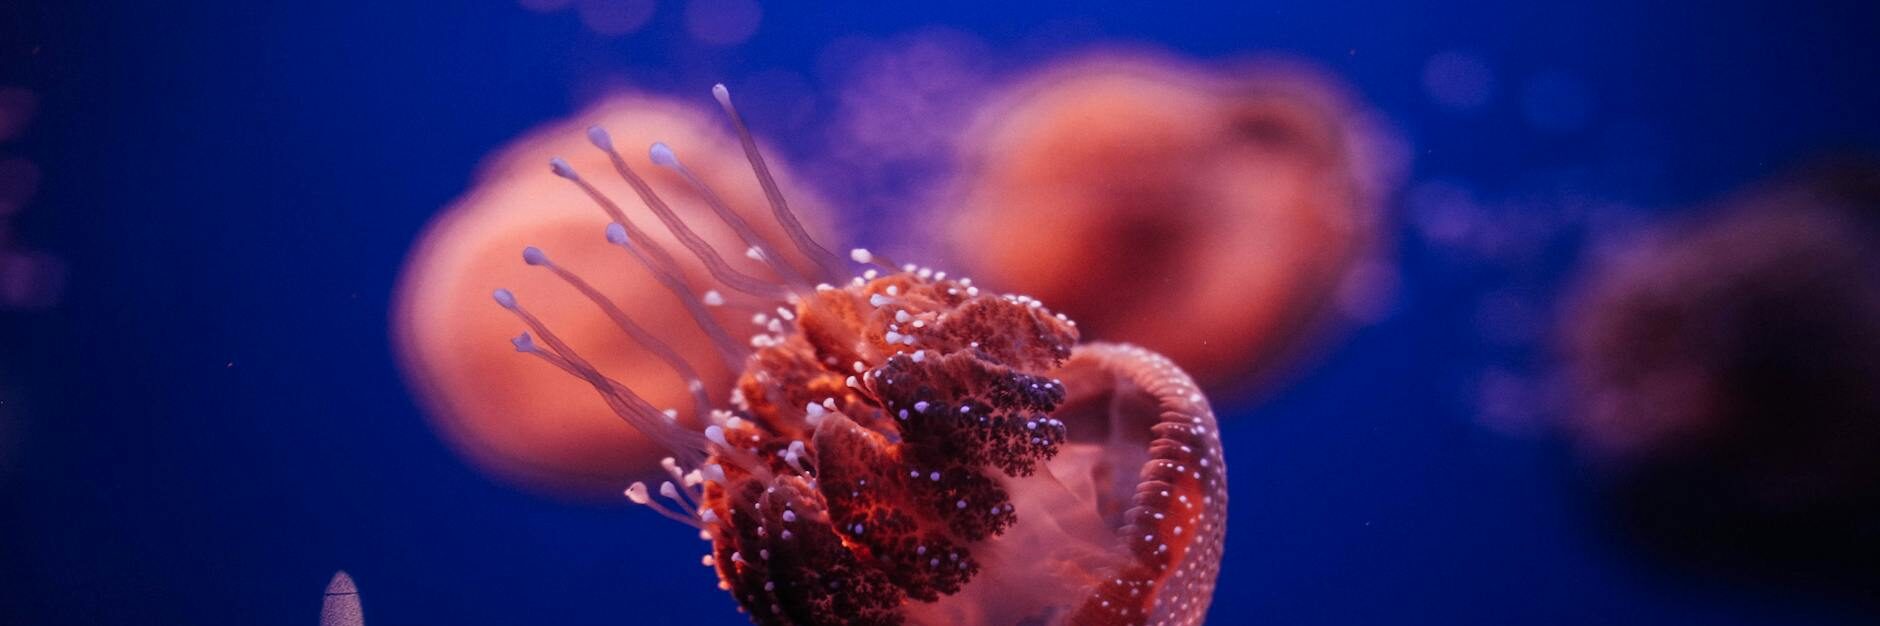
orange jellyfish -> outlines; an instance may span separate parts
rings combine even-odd
[[[987,106],[969,136],[948,226],[959,264],[993,285],[1049,300],[1100,336],[1142,344],[1172,357],[1211,388],[1266,373],[1302,347],[1318,325],[1373,307],[1385,272],[1374,262],[1378,171],[1356,112],[1326,80],[1305,71],[1213,72],[1149,55],[1102,54],[1062,65],[1021,81]]]
[[[628,487],[627,497],[698,531],[712,545],[704,560],[755,624],[1195,624],[1205,618],[1223,548],[1227,499],[1224,461],[1212,411],[1189,377],[1166,358],[1134,346],[1080,342],[1077,324],[1032,298],[984,291],[970,279],[915,265],[897,266],[864,249],[851,250],[849,261],[877,265],[858,274],[800,227],[722,86],[714,93],[737,129],[789,247],[812,261],[795,274],[781,263],[737,290],[771,308],[735,360],[742,370],[727,402],[714,404],[702,428],[678,422],[605,368],[606,345],[577,344],[553,329],[561,324],[514,291],[496,290],[493,297],[528,329],[512,341],[515,348],[592,387],[618,417],[672,453],[663,462],[671,480]],[[593,198],[616,220],[605,233],[626,265],[637,265],[672,279],[672,254],[602,194]],[[688,178],[689,165],[661,143],[651,151],[654,163]],[[528,248],[525,263],[561,274],[558,252]],[[590,175],[556,159],[553,171],[582,187]],[[602,153],[614,154],[616,139],[597,127],[588,136]],[[666,296],[682,300],[693,296],[677,285]],[[613,307],[605,296],[593,294],[593,307]],[[694,322],[709,329],[718,322],[698,314]]]
[[[1870,602],[1880,574],[1880,399],[1880,191],[1880,167],[1830,167],[1753,192],[1692,223],[1682,224],[1608,260],[1590,279],[1567,317],[1568,374],[1581,405],[1567,415],[1566,429],[1603,471],[1605,492],[1628,537],[1674,562],[1733,575],[1798,579],[1787,582],[1853,590]]]
[[[702,398],[728,394],[736,371],[717,356],[733,338],[701,332],[686,304],[708,305],[726,328],[742,327],[753,313],[745,298],[727,288],[702,294],[696,304],[666,298],[658,276],[635,268],[609,272],[585,271],[615,265],[617,251],[601,237],[608,220],[581,188],[568,184],[541,165],[553,154],[566,154],[572,165],[590,171],[613,171],[608,155],[586,149],[580,129],[596,122],[626,129],[632,142],[672,141],[687,146],[692,173],[722,196],[715,200],[738,215],[754,216],[767,205],[763,191],[751,177],[737,140],[695,108],[651,97],[622,95],[602,101],[567,120],[533,132],[497,152],[482,168],[476,186],[429,226],[408,259],[399,284],[393,316],[397,345],[407,378],[445,439],[482,469],[521,485],[564,495],[617,497],[619,484],[633,476],[658,475],[658,448],[634,430],[621,427],[578,381],[506,357],[507,347],[486,340],[507,335],[511,318],[484,305],[491,289],[510,284],[545,314],[554,314],[569,340],[597,348],[597,363],[640,390],[658,407],[674,409],[685,423],[697,423]],[[616,208],[640,222],[656,223],[661,217],[634,194],[634,183],[671,190],[661,208],[674,218],[711,214],[711,204],[674,172],[653,168],[640,184],[617,177],[593,177],[593,191],[621,199]],[[603,293],[632,296],[618,302],[618,312],[663,340],[663,351],[648,349],[623,332],[612,311],[597,310],[579,291],[537,280],[536,269],[514,262],[525,242],[556,250],[561,265],[593,278],[589,287]],[[746,271],[758,266],[736,232],[721,221],[694,220],[696,239],[730,252],[715,271]],[[703,285],[715,269],[687,255],[675,260],[682,281]],[[811,227],[821,231],[823,214],[813,200],[802,213]],[[785,167],[773,173],[801,201],[814,196],[791,183]],[[664,231],[648,234],[666,246],[682,245],[676,235]],[[750,219],[767,237],[781,232],[770,221]],[[668,364],[686,363],[691,370],[678,373]]]

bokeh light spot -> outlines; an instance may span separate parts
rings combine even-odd
[[[610,36],[617,36],[632,33],[645,26],[655,13],[656,3],[652,0],[581,0],[576,8],[582,22],[591,30],[599,34]]]
[[[38,95],[24,87],[6,86],[0,88],[0,142],[14,139],[30,122],[37,108],[38,102]]]
[[[685,24],[688,34],[702,43],[725,46],[742,43],[754,35],[762,22],[762,8],[753,0],[690,0],[685,11]]]
[[[39,252],[14,250],[0,250],[0,309],[23,310],[48,308],[56,304],[62,291],[65,274],[65,264],[57,258]]]

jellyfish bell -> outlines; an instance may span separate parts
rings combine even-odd
[[[1016,510],[1040,519],[1023,519],[979,548],[982,562],[995,563],[957,595],[912,608],[912,622],[930,624],[1066,623],[1070,624],[1201,623],[1210,603],[1225,533],[1225,470],[1210,410],[1190,379],[1165,358],[1132,345],[1089,343],[1074,348],[1069,359],[1053,372],[1067,393],[1049,419],[1065,427],[1064,441],[1036,476],[1013,481],[1009,489]]]
[[[591,124],[615,129],[611,140],[640,147],[662,139],[683,147],[689,174],[712,188],[719,202],[767,237],[782,229],[769,219],[765,193],[751,177],[740,144],[708,113],[691,106],[645,96],[616,94],[569,118],[534,131],[496,152],[482,167],[474,187],[430,224],[410,254],[398,285],[393,320],[401,366],[437,431],[476,466],[508,482],[560,496],[615,498],[621,481],[660,473],[658,459],[666,454],[633,429],[623,428],[578,380],[513,359],[508,347],[487,339],[511,334],[513,318],[486,305],[490,290],[507,285],[544,315],[553,315],[563,336],[594,349],[596,362],[620,380],[633,384],[656,407],[673,409],[681,423],[698,424],[696,392],[661,356],[633,339],[608,311],[597,309],[582,291],[568,288],[551,271],[579,272],[593,291],[618,297],[618,312],[661,340],[694,368],[693,376],[714,398],[728,392],[736,372],[721,359],[709,358],[717,350],[678,301],[639,295],[664,293],[657,276],[621,262],[621,250],[605,241],[601,233],[611,218],[596,208],[588,193],[543,164],[556,156],[567,170],[587,173],[584,183],[618,201],[615,207],[631,218],[655,226],[647,236],[680,250],[680,237],[657,227],[660,217],[637,197],[631,182],[616,175],[610,153],[597,149],[586,130]],[[698,240],[728,251],[721,260],[726,268],[748,270],[760,263],[746,256],[741,234],[720,219],[695,219],[715,211],[680,173],[650,164],[649,154],[637,149],[619,155],[649,185],[665,190],[665,209],[696,224],[691,232]],[[779,164],[774,177],[796,197],[806,228],[825,233],[828,223],[814,198]],[[703,298],[724,325],[742,328],[751,314],[739,294],[721,287]],[[678,279],[698,285],[711,280],[711,269],[693,257],[675,258]],[[549,264],[520,262],[517,256],[532,244]],[[803,262],[791,249],[782,251],[790,263]]]
[[[757,624],[1189,624],[1201,622],[1211,599],[1225,534],[1225,466],[1210,404],[1184,372],[1163,356],[1129,345],[1081,342],[1078,324],[1032,297],[984,291],[970,279],[915,265],[896,265],[878,253],[856,248],[843,260],[801,228],[722,86],[714,92],[734,124],[783,234],[764,250],[792,249],[812,263],[714,279],[753,300],[770,300],[758,331],[727,357],[740,368],[736,384],[700,426],[672,420],[595,358],[607,347],[576,343],[559,332],[559,319],[536,310],[531,299],[501,288],[490,296],[526,329],[510,345],[598,393],[618,418],[670,453],[657,487],[638,481],[624,491],[628,499],[695,530],[712,545],[703,561]],[[618,216],[605,238],[654,275],[670,276],[673,255],[629,216]],[[656,165],[684,173],[686,161],[662,144],[651,148]],[[710,335],[723,331],[716,319],[696,314],[693,321]],[[673,300],[695,298],[684,285],[665,280]],[[587,174],[556,164],[562,175],[578,186]],[[703,259],[714,252],[703,246],[687,251]],[[850,263],[872,266],[856,275]]]
[[[1871,605],[1880,554],[1880,389],[1873,385],[1880,355],[1880,170],[1871,163],[1821,166],[1766,184],[1684,222],[1671,223],[1594,267],[1568,310],[1562,331],[1568,380],[1578,401],[1560,424],[1598,473],[1593,485],[1627,539],[1669,562],[1706,572],[1836,591],[1852,590]]]
[[[1308,344],[1315,328],[1372,306],[1378,297],[1361,279],[1376,263],[1376,214],[1383,178],[1378,149],[1358,112],[1328,79],[1310,70],[1270,62],[1232,71],[1212,71],[1147,53],[1112,52],[1076,59],[1020,81],[986,106],[965,143],[955,201],[961,208],[943,218],[961,267],[993,285],[1033,294],[1054,303],[1100,336],[1134,342],[1170,355],[1211,388],[1266,373]]]

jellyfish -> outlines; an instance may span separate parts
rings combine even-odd
[[[656,276],[636,268],[606,274],[583,271],[616,262],[618,250],[592,234],[608,223],[586,194],[539,165],[552,154],[566,154],[572,167],[611,172],[608,155],[588,150],[580,130],[593,122],[623,127],[622,140],[651,142],[656,137],[686,144],[692,174],[709,182],[724,204],[750,219],[765,205],[764,192],[749,175],[741,147],[707,115],[673,100],[623,93],[605,99],[565,121],[548,124],[500,149],[481,169],[474,187],[428,227],[410,254],[398,285],[392,324],[402,368],[437,432],[476,467],[506,482],[545,494],[595,501],[615,500],[622,480],[660,475],[658,448],[635,430],[623,428],[596,404],[579,381],[506,357],[507,348],[481,339],[507,333],[510,316],[483,305],[491,289],[508,284],[543,314],[557,316],[559,329],[569,340],[599,348],[595,361],[657,406],[674,409],[685,424],[703,419],[687,380],[696,380],[713,396],[729,393],[736,371],[714,355],[712,340],[693,323],[690,312],[675,299],[651,297],[620,301],[618,309],[670,347],[671,354],[657,354],[634,342],[606,312],[595,308],[576,290],[530,280],[538,269],[511,262],[514,250],[529,242],[555,251],[562,266],[587,275],[592,288],[614,294],[661,290]],[[712,211],[673,171],[649,168],[644,183],[671,190],[661,207],[678,217]],[[827,233],[827,221],[815,193],[795,183],[788,166],[772,163],[773,177],[798,200],[794,210],[809,231]],[[730,227],[718,221],[692,220],[698,238],[731,252],[723,262],[733,267],[757,266]],[[636,220],[657,221],[653,208],[637,202],[626,180],[594,178],[595,190],[622,199],[617,208]],[[729,288],[710,310],[724,324],[742,326],[751,313]],[[711,277],[704,263],[688,255],[675,260],[683,279],[699,285]],[[767,236],[781,235],[781,227],[763,220],[747,220]],[[649,234],[664,245],[678,246],[678,239],[664,231]],[[685,377],[667,364],[677,359],[691,366]]]
[[[668,480],[628,486],[625,497],[696,531],[710,546],[702,560],[755,624],[1192,624],[1201,622],[1211,599],[1224,541],[1227,499],[1224,459],[1210,403],[1183,371],[1167,358],[1128,344],[1081,343],[1078,324],[1032,297],[996,292],[963,277],[855,248],[844,258],[826,249],[800,225],[723,85],[713,93],[731,120],[783,236],[768,240],[727,211],[718,212],[768,266],[764,272],[715,274],[715,284],[747,302],[765,303],[751,315],[759,330],[715,353],[741,372],[724,402],[713,401],[703,425],[683,424],[594,361],[592,346],[573,344],[513,290],[496,290],[493,298],[527,330],[510,341],[515,349],[589,386],[620,419],[671,453],[662,461]],[[687,244],[681,253],[670,250],[598,192],[591,199],[614,220],[600,235],[617,248],[622,262],[660,275],[664,296],[686,303],[701,298],[673,272],[677,253],[708,259],[719,252],[683,234],[694,225],[675,219],[662,225]],[[606,294],[585,291],[551,251],[529,246],[521,261],[608,309],[614,306]],[[672,147],[655,143],[650,158],[709,198],[716,196]],[[579,188],[591,189],[590,175],[557,158],[550,169]],[[597,126],[587,136],[600,153],[617,155],[614,136]],[[698,313],[692,319],[712,337],[730,335],[712,316]],[[634,190],[648,206],[663,202],[650,187],[634,184]],[[626,331],[657,352],[661,337]],[[807,262],[783,262],[785,246]],[[610,174],[631,178],[641,175],[627,166]]]
[[[28,158],[0,154],[0,311],[29,311],[50,309],[59,303],[66,273],[65,262],[53,254],[34,249],[15,232],[13,222],[37,192],[42,174],[38,165]],[[38,95],[33,91],[22,87],[0,85],[0,143],[12,140],[24,131],[32,120],[38,105]]]
[[[1592,271],[1565,319],[1566,372],[1577,403],[1562,425],[1599,473],[1594,485],[1628,539],[1670,562],[1713,573],[1854,592],[1870,605],[1880,574],[1880,449],[1880,284],[1880,169],[1870,164],[1824,166],[1786,177],[1645,239]]]
[[[1143,345],[1173,357],[1213,390],[1260,378],[1311,344],[1315,329],[1335,321],[1369,317],[1388,280],[1375,246],[1383,153],[1358,112],[1329,80],[1313,72],[1271,64],[1240,71],[1211,71],[1151,55],[1105,52],[1060,65],[1022,80],[991,100],[968,135],[952,203],[960,207],[943,218],[962,270],[1055,303],[1094,333]]]

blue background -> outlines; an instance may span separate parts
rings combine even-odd
[[[535,13],[508,2],[26,2],[31,60],[10,60],[42,94],[40,119],[12,150],[32,155],[47,174],[20,234],[66,258],[71,274],[62,305],[49,311],[0,313],[0,373],[23,390],[20,456],[0,482],[0,621],[12,624],[314,624],[326,578],[342,567],[360,581],[370,624],[741,623],[684,531],[641,510],[563,503],[521,493],[477,474],[433,436],[401,381],[387,336],[388,297],[406,248],[433,213],[465,189],[477,160],[521,131],[580,107],[579,85],[602,73],[702,102],[709,84],[780,68],[804,74],[820,89],[817,52],[843,35],[888,37],[938,24],[978,35],[1000,69],[1016,69],[1096,41],[1146,42],[1207,60],[1272,50],[1316,60],[1352,84],[1414,147],[1411,181],[1454,180],[1497,198],[1560,185],[1655,212],[1698,202],[1824,150],[1880,146],[1876,9],[1855,4],[1586,1],[1543,6],[1497,2],[1237,2],[1180,9],[996,2],[909,9],[856,1],[767,7],[757,36],[735,49],[691,44],[682,30],[682,2],[667,0],[641,32],[613,39],[591,34],[571,11]],[[1483,369],[1534,369],[1538,348],[1484,342],[1470,316],[1482,292],[1516,290],[1545,305],[1579,255],[1571,236],[1521,265],[1463,264],[1404,230],[1392,234],[1404,281],[1393,316],[1354,334],[1262,403],[1243,403],[1222,417],[1233,487],[1229,548],[1212,616],[1218,624],[1843,624],[1863,619],[1809,593],[1751,588],[1652,565],[1604,532],[1571,455],[1554,439],[1485,429],[1467,390]],[[1460,116],[1431,104],[1420,79],[1426,59],[1445,50],[1467,50],[1495,68],[1500,92],[1482,111]],[[1555,134],[1532,129],[1510,89],[1541,71],[1575,76],[1592,96],[1585,129]],[[808,159],[824,142],[812,125],[771,136]],[[761,102],[744,101],[761,131],[767,120]]]

